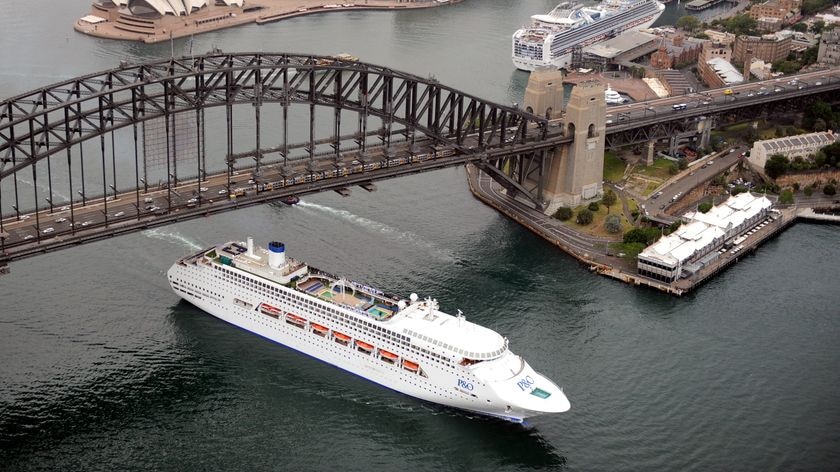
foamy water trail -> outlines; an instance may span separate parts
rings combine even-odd
[[[142,232],[143,235],[152,239],[158,239],[177,244],[179,244],[192,250],[202,249],[203,246],[176,232],[170,232],[158,229],[150,229]]]
[[[456,258],[452,255],[450,251],[439,248],[433,243],[425,240],[418,235],[409,231],[403,231],[397,228],[363,217],[354,214],[346,210],[342,210],[301,200],[296,206],[305,211],[318,212],[340,218],[373,233],[378,233],[391,240],[402,243],[407,243],[419,248],[423,249],[437,258],[446,262],[455,262]]]
[[[59,197],[65,202],[69,202],[70,198],[62,193],[53,190],[53,197]],[[17,179],[18,182],[34,187],[34,183],[33,182],[19,176]],[[42,186],[37,187],[42,194],[47,194],[47,188]],[[61,203],[57,201],[53,203]]]

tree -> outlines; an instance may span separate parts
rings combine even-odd
[[[784,174],[788,170],[790,163],[786,156],[779,154],[774,154],[769,158],[765,164],[765,171],[770,178],[775,179]]]
[[[623,235],[623,243],[640,243],[647,246],[657,241],[661,236],[660,230],[656,228],[647,227],[645,228],[635,228],[630,230]]]
[[[751,35],[755,33],[757,24],[756,20],[745,14],[739,14],[729,18],[726,22],[726,31],[736,35]]]
[[[803,33],[807,31],[808,29],[808,25],[803,22],[799,22],[792,25],[791,25],[790,29],[796,32],[800,32]]]
[[[684,170],[688,168],[688,163],[686,159],[684,158],[680,158],[682,159],[679,159],[677,164],[679,170]]]
[[[702,213],[706,213],[713,207],[712,203],[707,201],[708,202],[703,202],[698,205],[698,210]]]
[[[749,191],[747,187],[743,185],[738,185],[734,187],[733,187],[730,193],[734,196],[744,192]]]
[[[839,121],[838,118],[839,113],[835,113],[831,105],[822,101],[818,101],[805,108],[803,116],[802,125],[805,128],[811,130],[816,130],[817,121],[821,120],[825,123],[826,129],[834,128]]]
[[[677,164],[672,162],[668,168],[669,175],[675,175],[679,173],[679,168]]]
[[[611,190],[607,189],[604,194],[602,198],[601,203],[608,208],[608,214],[611,206],[617,202],[617,197],[615,193]]]
[[[608,215],[605,221],[605,227],[608,232],[612,234],[618,234],[621,230],[621,218],[617,215]]]
[[[779,202],[783,204],[792,204],[794,201],[794,199],[792,191],[788,189],[782,191],[779,198]]]
[[[812,24],[810,29],[812,33],[816,34],[820,34],[825,28],[825,22],[822,20],[815,20]]]
[[[554,217],[562,221],[566,221],[570,219],[573,215],[572,209],[568,207],[561,207],[555,212]]]
[[[813,187],[809,186],[807,186],[803,191],[804,195],[808,197],[812,196],[813,192]]]
[[[804,16],[809,16],[819,12],[832,4],[832,0],[804,0],[801,7],[801,11]]]
[[[696,17],[692,16],[683,16],[678,19],[676,23],[676,27],[686,31],[692,32],[696,30],[700,27],[700,21]]]
[[[598,203],[597,201],[593,201],[588,204],[588,209],[593,212],[597,212],[599,209],[600,208]]]
[[[587,225],[593,222],[594,216],[592,212],[588,208],[584,208],[579,211],[577,215],[576,222],[581,225]]]
[[[832,196],[836,194],[836,188],[834,184],[828,183],[830,184],[826,184],[823,188],[823,192],[825,195]]]

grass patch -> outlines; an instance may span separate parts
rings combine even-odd
[[[576,216],[581,209],[586,208],[588,204],[574,208],[573,217],[563,223],[577,231],[596,236],[608,238],[620,238],[624,232],[632,229],[632,225],[623,215],[621,209],[621,203],[617,202],[616,204],[611,206],[609,214],[606,207],[601,204],[599,210],[593,213],[593,222],[587,225],[580,225],[576,223]],[[605,225],[606,217],[611,214],[620,216],[622,229],[620,233],[617,234],[609,233],[606,229]]]
[[[643,166],[637,167],[637,171],[641,174],[651,177],[667,180],[670,176],[669,169],[674,162],[663,158],[656,158],[651,166]]]
[[[612,151],[606,151],[604,158],[604,180],[611,182],[620,182],[623,178],[624,173],[627,165],[624,161],[617,157],[616,153]]]
[[[660,183],[653,182],[649,182],[643,192],[644,197],[645,196],[649,196],[661,185],[661,181]]]
[[[638,254],[644,250],[646,246],[641,243],[627,243],[619,242],[610,244],[610,248],[617,254],[624,254],[622,257],[628,260],[635,261],[637,258]]]

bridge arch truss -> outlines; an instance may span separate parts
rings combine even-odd
[[[121,219],[140,220],[144,211],[141,195],[153,190],[165,190],[165,214],[156,215],[160,224],[180,218],[172,214],[179,184],[188,179],[199,183],[213,174],[226,174],[227,190],[232,192],[237,169],[248,168],[256,179],[264,166],[278,168],[285,179],[289,168],[304,161],[310,173],[328,160],[337,168],[348,151],[364,166],[372,149],[388,159],[399,150],[414,154],[430,150],[434,157],[457,155],[460,159],[440,163],[439,167],[474,162],[488,169],[492,176],[536,202],[539,192],[522,186],[522,180],[497,162],[512,155],[532,159],[553,145],[547,139],[548,121],[523,111],[486,101],[422,77],[371,64],[322,56],[281,53],[211,54],[139,64],[123,63],[117,68],[72,79],[0,101],[0,241],[5,251],[10,235],[4,225],[29,212],[37,219],[67,206],[72,223],[75,209],[95,203],[101,206],[105,227],[121,221],[109,213],[109,202],[133,193],[134,210]],[[161,147],[166,166],[156,184],[145,173],[146,124],[161,123],[165,142]],[[233,115],[252,107],[253,134],[250,148],[238,149],[234,139],[242,134]],[[194,142],[195,162],[179,168],[178,140]],[[224,127],[209,129],[206,111],[224,110]],[[303,116],[308,138],[292,141],[289,125],[299,126]],[[207,152],[207,134],[224,142],[225,150]],[[273,121],[268,137],[261,122],[269,111],[280,123]],[[194,130],[182,130],[175,117],[186,117]],[[39,241],[53,237],[44,235],[40,220],[34,226]],[[292,189],[274,194],[273,199],[296,192]],[[78,228],[74,226],[68,231],[75,237]]]

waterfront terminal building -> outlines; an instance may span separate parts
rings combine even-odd
[[[693,274],[714,261],[744,233],[762,222],[767,216],[771,203],[765,196],[757,197],[748,192],[731,197],[724,202],[714,207],[708,213],[694,212],[686,213],[682,218],[684,223],[677,231],[661,238],[638,255],[637,268],[639,275],[670,283]]]

